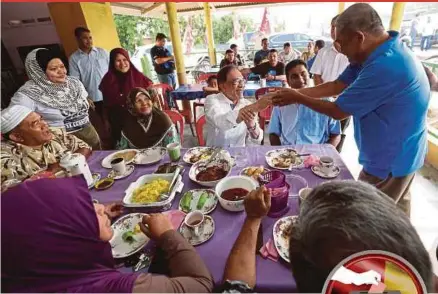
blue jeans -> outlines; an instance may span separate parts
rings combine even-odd
[[[424,50],[429,50],[431,47],[431,41],[432,37],[431,35],[429,36],[423,36],[421,40],[421,48],[422,52]]]
[[[174,90],[176,87],[176,77],[175,73],[172,73],[168,74],[157,74],[158,79],[160,83],[171,85]]]

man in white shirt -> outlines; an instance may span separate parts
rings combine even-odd
[[[281,51],[278,57],[279,61],[286,65],[292,60],[300,58],[300,54],[298,53],[294,50],[289,42],[288,42],[284,44],[284,48],[282,52]]]
[[[78,46],[78,50],[71,54],[69,61],[69,73],[70,75],[78,78],[84,85],[94,105],[93,107],[100,117],[100,119],[103,119],[103,97],[101,92],[99,89],[99,85],[104,75],[107,73],[109,64],[109,55],[107,51],[101,48],[94,47],[91,32],[87,28],[79,27],[75,29],[75,34]]]
[[[330,46],[326,46],[320,50],[317,55],[310,71],[313,75],[314,83],[315,86],[325,83],[330,82],[337,80],[341,73],[346,69],[349,64],[348,58],[346,56],[339,52],[339,48],[336,48],[337,44],[335,42]],[[337,149],[340,153],[345,139],[345,131],[349,124],[351,117],[349,117],[341,121],[341,142],[337,145]],[[336,37],[336,21],[339,15],[337,15],[332,19],[331,24],[331,37],[334,41]]]
[[[270,100],[261,98],[257,102],[252,104],[242,96],[245,85],[245,81],[242,75],[236,66],[230,65],[222,68],[217,75],[219,89],[220,93],[209,95],[205,101],[205,109],[206,123],[205,128],[206,146],[233,147],[244,147],[248,145],[253,145],[260,144],[263,138],[263,131],[258,124],[257,113],[269,106]]]

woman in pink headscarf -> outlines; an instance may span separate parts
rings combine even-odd
[[[121,136],[122,123],[121,119],[125,113],[127,96],[132,89],[136,87],[147,88],[151,86],[153,82],[136,68],[135,67],[130,60],[128,52],[122,48],[115,48],[110,53],[109,69],[103,78],[99,87],[103,95],[104,104],[108,117],[111,128],[111,135],[113,144],[113,148],[115,148]]]
[[[2,193],[1,212],[1,288],[2,292],[64,293],[153,293],[212,292],[213,280],[205,265],[195,250],[173,227],[169,219],[163,214],[145,216],[141,225],[143,231],[145,223],[149,226],[148,236],[163,250],[169,272],[168,276],[138,272],[122,273],[116,269],[109,241],[113,235],[110,219],[113,211],[100,204],[93,204],[84,177],[79,176],[71,178],[45,179],[25,182]]]

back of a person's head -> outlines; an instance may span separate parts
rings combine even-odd
[[[325,41],[323,40],[317,40],[315,43],[315,47],[319,48],[320,49],[324,48],[325,46]]]
[[[380,250],[393,253],[407,260],[420,274],[428,289],[432,289],[432,272],[429,256],[410,221],[403,211],[396,206],[393,200],[369,184],[353,181],[333,181],[318,186],[313,190],[302,204],[298,222],[293,228],[290,243],[290,257],[292,270],[299,292],[321,292],[324,284],[330,272],[344,259],[356,253],[368,250]]]

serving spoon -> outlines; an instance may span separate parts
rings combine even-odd
[[[182,168],[179,166],[177,166],[174,172],[174,174],[171,182],[168,189],[167,193],[164,193],[160,194],[159,199],[160,201],[164,201],[168,199],[170,196],[173,186],[174,186]]]

